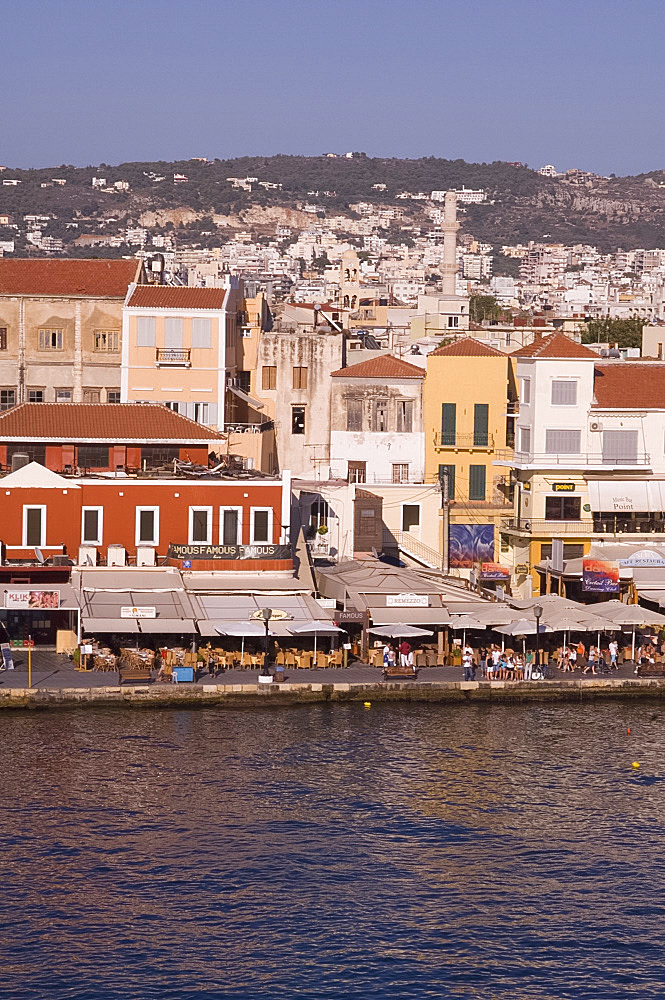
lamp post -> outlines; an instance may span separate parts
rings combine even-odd
[[[536,668],[539,669],[540,647],[540,620],[543,614],[543,608],[539,605],[534,605],[533,611],[536,622],[536,636],[535,659]]]
[[[260,672],[265,676],[270,674],[269,667],[269,625],[273,612],[271,608],[264,608],[261,612],[261,616],[264,622],[265,627],[264,646],[264,662]]]

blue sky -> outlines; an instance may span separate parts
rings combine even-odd
[[[478,161],[504,159],[621,174],[665,168],[663,128],[665,0],[251,0],[0,0],[0,32],[3,42],[3,95],[0,104],[0,163],[23,167],[214,156],[361,150],[369,155],[414,157],[432,155]]]

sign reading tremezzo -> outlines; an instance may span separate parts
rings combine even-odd
[[[170,558],[183,559],[290,559],[292,554],[290,545],[276,545],[266,544],[237,545],[183,544],[170,544],[168,554]]]
[[[403,593],[399,594],[386,596],[386,607],[428,607],[429,603],[429,599],[428,595],[419,595],[411,593]]]

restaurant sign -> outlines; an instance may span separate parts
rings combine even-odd
[[[429,598],[427,594],[422,595],[411,593],[401,593],[399,594],[386,596],[386,607],[429,607]]]
[[[485,581],[490,580],[508,580],[510,577],[510,569],[494,562],[482,562],[480,565],[480,579]]]
[[[335,622],[339,624],[346,623],[356,623],[365,625],[368,624],[369,616],[367,611],[360,611],[353,609],[342,611],[338,611],[335,615]]]
[[[57,610],[60,606],[60,590],[41,591],[27,590],[19,591],[5,591],[5,608],[31,610],[29,609],[44,610]]]
[[[575,492],[575,484],[571,482],[556,482],[552,484],[552,492]]]
[[[120,607],[120,617],[127,619],[153,619],[157,617],[156,607],[142,606],[144,607],[127,607]]]
[[[583,573],[582,590],[587,592],[604,593],[616,593],[620,590],[619,573],[619,563],[614,561],[607,561],[583,557]]]
[[[195,559],[215,560],[280,559],[290,559],[292,554],[290,545],[259,544],[243,545],[218,545],[196,544],[191,545],[171,544],[168,551],[168,557],[174,559],[190,560]]]

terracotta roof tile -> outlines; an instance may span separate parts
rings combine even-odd
[[[179,286],[165,286],[137,285],[127,304],[131,307],[140,307],[158,309],[205,309],[218,310],[223,307],[226,292],[225,288],[203,288]]]
[[[657,362],[617,362],[596,365],[594,372],[594,408],[605,409],[650,409],[665,410],[665,364]]]
[[[132,441],[147,440],[191,443],[197,441],[215,440],[224,438],[218,431],[195,422],[158,403],[93,404],[89,403],[22,403],[0,414],[0,441],[14,440],[93,441]]]
[[[423,369],[390,355],[384,355],[373,359],[369,359],[331,373],[332,377],[365,378],[424,378],[426,373]]]
[[[78,259],[0,258],[0,295],[112,297],[124,299],[130,284],[137,280],[142,264],[135,259],[129,260]]]
[[[563,333],[557,332],[536,340],[511,353],[511,357],[563,359],[598,359],[598,354],[587,347],[574,341]]]
[[[506,358],[507,354],[483,342],[471,337],[465,337],[438,348],[428,356],[456,356],[479,357],[499,357]]]

